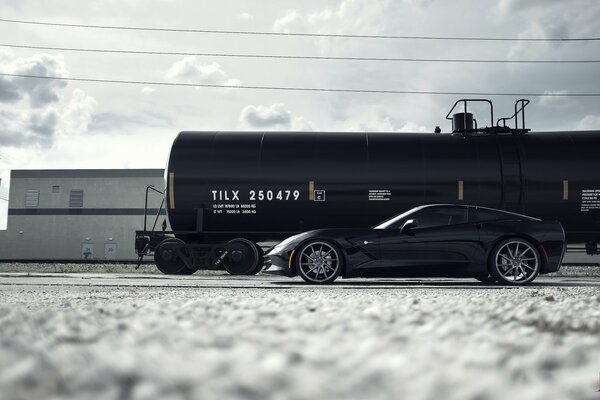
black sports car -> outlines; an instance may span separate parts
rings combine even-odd
[[[331,283],[340,275],[345,278],[356,277],[419,277],[425,276],[452,277],[473,277],[483,281],[512,285],[522,285],[532,282],[537,275],[558,271],[565,249],[565,233],[558,221],[545,221],[524,215],[488,208],[463,205],[425,205],[413,209],[389,219],[370,229],[322,229],[309,231],[288,238],[271,249],[268,254],[269,272],[282,273],[289,276],[299,275],[309,283],[322,284]]]

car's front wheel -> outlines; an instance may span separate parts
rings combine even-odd
[[[331,283],[340,275],[343,264],[341,253],[335,245],[324,241],[314,240],[306,243],[299,248],[295,261],[298,273],[306,282],[314,284],[327,284]]]
[[[502,241],[495,247],[491,255],[489,269],[492,277],[496,279],[500,284],[513,285],[515,286],[528,284],[536,278],[541,269],[541,260],[539,252],[533,244],[521,238],[511,238]]]

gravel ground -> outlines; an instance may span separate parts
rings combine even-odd
[[[596,392],[600,367],[600,282],[587,287],[549,285],[523,288],[491,288],[477,284],[432,287],[348,285],[313,287],[296,282],[296,287],[275,287],[276,278],[254,277],[236,281],[237,288],[227,287],[228,278],[191,276],[181,282],[210,282],[224,287],[130,287],[85,285],[66,275],[59,282],[73,280],[73,285],[38,284],[46,277],[21,277],[17,286],[6,276],[0,282],[0,398],[5,399],[318,399],[600,399]],[[265,287],[242,287],[258,280],[265,281]]]

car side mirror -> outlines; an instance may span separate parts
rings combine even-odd
[[[411,234],[410,230],[418,226],[417,220],[415,219],[409,219],[404,223],[400,230],[400,233],[405,234]]]

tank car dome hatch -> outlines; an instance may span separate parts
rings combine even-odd
[[[473,113],[463,112],[461,113],[457,113],[453,114],[452,119],[453,128],[452,133],[460,132],[468,132],[474,130],[474,122]]]

